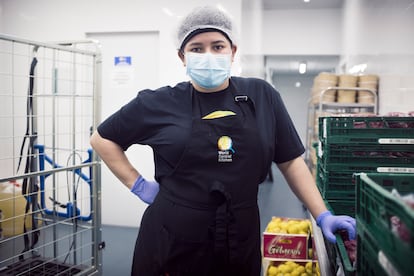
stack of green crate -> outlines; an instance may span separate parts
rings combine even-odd
[[[357,173],[414,173],[414,117],[373,117],[319,117],[319,137],[317,171],[316,180],[318,188],[328,207],[332,212],[338,215],[344,214],[356,217],[356,184],[353,175]],[[328,244],[327,249],[333,259],[340,258],[346,276],[355,274],[355,269],[347,257],[343,242],[338,234],[338,243],[334,246]]]
[[[366,276],[391,275],[409,276],[414,275],[414,209],[400,198],[395,196],[391,191],[395,188],[401,196],[414,193],[414,174],[409,174],[360,173],[355,175],[357,187],[357,211],[356,213],[358,238],[357,243],[357,274]]]
[[[319,117],[319,133],[317,185],[323,197],[335,213],[355,216],[355,185],[352,175],[359,172],[414,173],[414,117],[371,117]]]

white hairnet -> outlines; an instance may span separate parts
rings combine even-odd
[[[220,31],[227,36],[227,37],[234,46],[235,42],[233,31],[233,25],[232,21],[225,13],[218,9],[214,7],[210,6],[205,6],[203,7],[199,7],[195,9],[186,16],[182,21],[178,28],[177,37],[178,41],[177,45],[178,49],[182,49],[186,42],[194,35],[210,29],[214,29]]]

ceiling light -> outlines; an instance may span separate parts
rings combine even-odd
[[[307,63],[305,62],[300,62],[299,65],[299,73],[302,74],[306,73],[307,67]]]
[[[364,64],[359,64],[355,65],[351,68],[349,69],[349,73],[353,74],[364,73],[367,67],[367,64],[363,63]]]

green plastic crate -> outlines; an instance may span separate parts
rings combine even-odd
[[[362,172],[371,173],[414,173],[414,164],[407,164],[403,165],[401,164],[397,164],[381,163],[381,164],[370,162],[362,162],[358,163],[354,162],[342,163],[326,163],[322,164],[318,159],[318,162],[325,170],[330,171],[352,171],[356,173]]]
[[[337,165],[341,166],[345,164],[354,165],[359,165],[364,166],[369,165],[375,167],[386,167],[390,166],[403,167],[407,167],[414,168],[414,145],[358,145],[328,144],[320,143],[321,150],[318,154],[318,161],[325,169],[333,165]]]
[[[326,171],[321,165],[317,165],[317,173],[316,177],[318,186],[322,196],[326,199],[344,199],[355,200],[355,184],[353,178],[354,171]]]
[[[395,265],[402,275],[414,275],[414,210],[389,192],[394,188],[402,195],[414,193],[414,174],[390,174],[368,173],[361,173],[355,175],[357,190],[356,210],[357,218],[357,223],[365,227],[374,240],[378,241],[378,245],[381,250]],[[391,221],[397,217],[405,225],[409,238],[404,239],[392,231],[392,225]]]
[[[357,224],[357,254],[356,271],[356,275],[371,276],[383,276],[396,275],[392,273],[395,269],[394,265],[389,261],[387,257],[383,252],[378,244],[378,241],[374,239],[371,235],[369,235],[362,223]]]
[[[356,275],[356,262],[354,265],[349,258],[348,253],[346,250],[344,241],[340,234],[336,234],[336,243],[332,243],[325,239],[324,238],[325,244],[326,252],[328,256],[329,260],[331,260],[330,265],[332,271],[331,275],[337,275],[341,266],[343,272],[344,273],[340,275],[351,276]]]
[[[338,255],[341,262],[342,267],[345,276],[351,276],[356,275],[356,265],[352,263],[350,259],[343,240],[341,236],[337,234],[336,237],[337,241],[336,246],[336,250]]]
[[[324,199],[325,204],[329,210],[333,213],[337,215],[347,215],[353,217],[355,217],[356,213],[356,207],[355,200],[337,199]]]
[[[331,259],[330,265],[331,275],[337,275],[337,273],[340,269],[340,265],[344,274],[340,275],[351,276],[356,276],[356,268],[351,262],[348,255],[343,241],[341,235],[336,235],[337,242],[334,244],[330,243],[329,241],[325,239],[325,246],[327,255],[330,261]],[[340,263],[336,261],[340,261]]]
[[[322,164],[318,162],[317,167],[316,181],[322,196],[327,199],[340,199],[355,200],[356,194],[355,180],[353,178],[353,174],[362,172],[369,173],[374,173],[383,168],[386,168],[386,171],[390,170],[396,172],[414,172],[414,168],[395,167],[381,167],[376,165],[371,167],[367,164],[363,164],[359,166],[356,164],[337,164],[336,168],[332,168],[332,163],[329,170],[326,170]]]
[[[414,117],[319,117],[319,138],[321,142],[328,143],[355,144],[366,144],[377,145],[385,143],[392,144],[414,144]]]

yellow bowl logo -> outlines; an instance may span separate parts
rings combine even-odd
[[[231,150],[233,153],[234,151],[232,147],[233,145],[232,139],[228,136],[223,136],[218,139],[218,149],[222,151]]]

